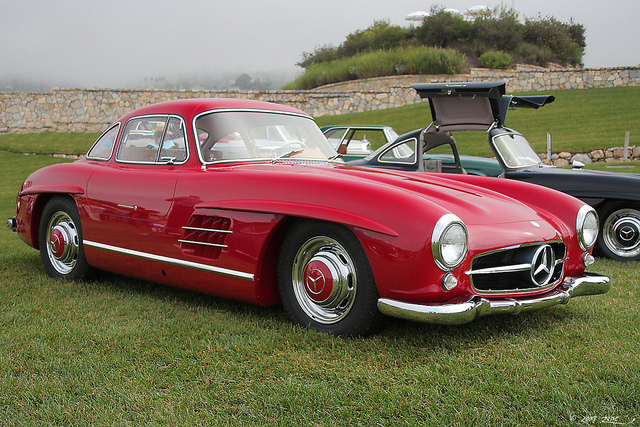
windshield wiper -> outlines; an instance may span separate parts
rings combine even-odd
[[[275,160],[288,158],[292,156],[303,152],[305,150],[303,149],[295,149],[290,151],[289,151],[275,158]]]

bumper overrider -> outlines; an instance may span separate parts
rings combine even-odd
[[[404,302],[381,297],[378,301],[378,309],[385,315],[419,322],[451,325],[468,323],[482,316],[494,314],[518,314],[524,311],[550,307],[559,304],[567,304],[570,298],[579,296],[603,294],[609,291],[611,286],[609,277],[596,274],[585,273],[585,277],[568,277],[563,280],[562,284],[547,293],[528,298],[529,297],[493,299],[486,298],[476,295],[461,303],[421,304]]]
[[[16,218],[14,217],[12,217],[8,219],[6,224],[7,228],[9,228],[14,232],[18,231],[17,230],[16,222]]]

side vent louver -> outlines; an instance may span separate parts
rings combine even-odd
[[[230,227],[231,221],[227,218],[198,215],[191,216],[188,226],[183,226],[183,239],[178,240],[181,244],[182,250],[185,254],[212,259],[218,259],[221,253],[222,249],[228,247],[225,243],[227,235],[232,234]]]

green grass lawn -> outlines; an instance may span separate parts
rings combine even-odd
[[[455,327],[426,325],[388,318],[383,332],[368,339],[341,339],[291,326],[280,307],[262,308],[108,274],[83,283],[63,283],[50,279],[43,271],[38,252],[24,245],[15,234],[4,228],[0,233],[0,392],[0,415],[6,425],[336,425],[558,425],[603,425],[610,420],[638,426],[640,418],[640,264],[599,260],[591,270],[612,276],[613,288],[607,295],[574,299],[569,304],[518,316],[498,316]],[[17,189],[31,170],[62,160],[51,157],[0,152],[0,214],[11,217]]]
[[[16,153],[60,154],[75,154],[73,155],[85,154],[99,135],[90,133],[61,133],[47,132],[49,133],[31,134],[10,134],[0,135],[0,150]]]
[[[43,271],[38,252],[24,245],[15,234],[4,228],[0,232],[0,406],[2,423],[11,426],[113,425],[122,426],[157,425],[242,425],[395,426],[442,425],[559,426],[640,425],[640,264],[599,259],[590,270],[611,276],[613,287],[607,295],[576,298],[565,305],[516,316],[494,316],[456,327],[426,325],[388,318],[381,333],[367,339],[342,339],[291,326],[280,307],[262,308],[103,273],[91,281],[63,283],[50,279]],[[0,148],[0,215],[13,216],[16,193],[30,171],[63,160],[47,156],[10,153]],[[71,145],[90,145],[94,137],[75,140]],[[0,136],[0,147],[8,140]]]
[[[0,343],[0,416],[11,425],[341,425],[599,425],[611,419],[634,426],[640,417],[640,312],[639,308],[640,264],[598,260],[593,270],[612,276],[614,287],[607,295],[574,299],[567,305],[517,316],[484,318],[469,325],[452,327],[424,325],[389,318],[382,333],[367,339],[340,339],[291,326],[280,307],[261,308],[107,274],[85,283],[62,283],[48,278],[41,267],[38,253],[19,242],[18,236],[5,229],[0,235],[3,250],[0,256]],[[0,159],[0,165],[12,164],[16,172],[32,170],[35,156],[4,155]]]

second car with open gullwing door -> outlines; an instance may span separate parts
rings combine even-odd
[[[428,83],[411,85],[422,98],[428,99],[432,121],[428,127],[410,132],[401,136],[377,150],[364,159],[354,160],[349,164],[409,171],[439,171],[449,173],[466,173],[464,164],[473,164],[473,168],[468,173],[499,177],[533,183],[558,190],[578,198],[596,209],[602,222],[596,246],[596,252],[606,257],[621,261],[640,260],[640,174],[587,170],[575,165],[571,170],[545,165],[522,134],[505,126],[507,112],[513,108],[537,109],[554,101],[556,97],[548,95],[514,96],[505,94],[506,82],[454,82],[448,83]],[[453,134],[460,131],[479,131],[488,136],[488,142],[497,160],[459,156]],[[431,153],[446,147],[447,156]]]

